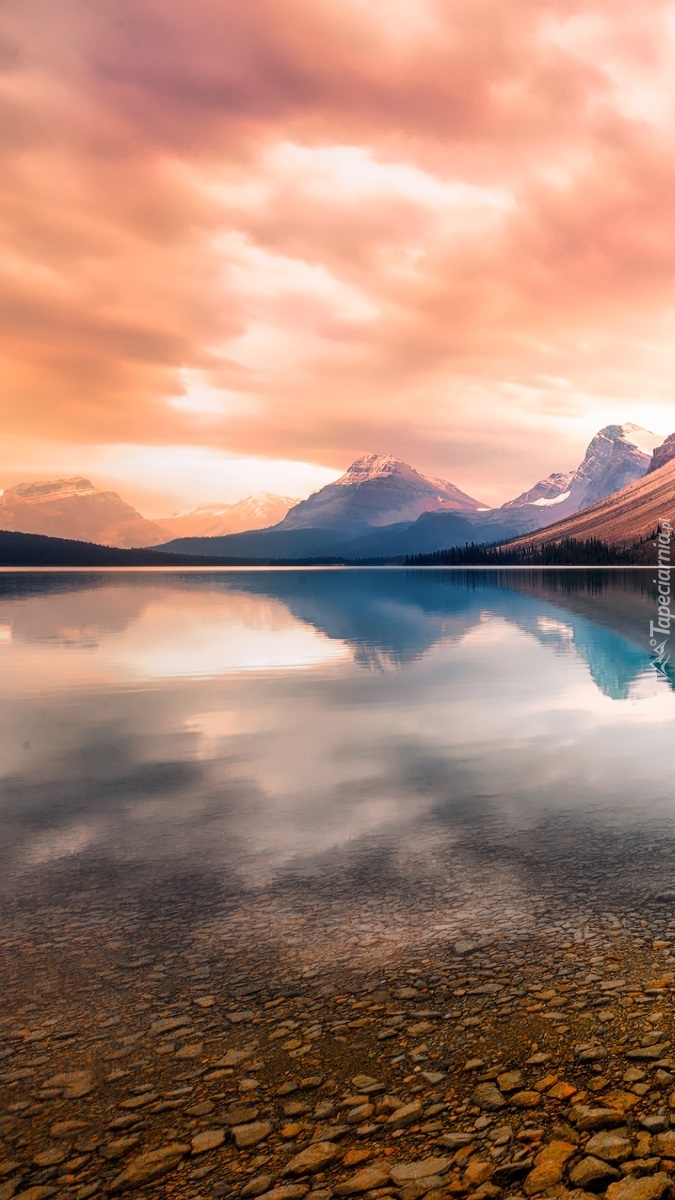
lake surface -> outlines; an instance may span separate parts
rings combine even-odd
[[[675,823],[675,677],[657,672],[650,659],[649,628],[656,606],[651,573],[562,571],[254,570],[201,573],[3,573],[0,578],[0,893],[7,919],[60,910],[69,923],[94,922],[115,907],[140,926],[166,917],[184,930],[206,928],[243,902],[262,939],[289,938],[283,922],[321,918],[326,942],[310,959],[384,951],[406,937],[474,937],[487,924],[525,933],[535,922],[554,868],[558,904],[583,900],[588,911],[620,909],[642,884],[645,855],[653,878],[669,884]]]
[[[347,1191],[387,1184],[390,1164],[430,1159],[459,1197],[490,1176],[491,1197],[518,1194],[541,1141],[561,1137],[559,1121],[583,1119],[583,1101],[621,1106],[608,1122],[628,1121],[635,1136],[669,1127],[675,1039],[675,678],[652,664],[648,630],[657,606],[650,572],[337,570],[0,574],[0,1157],[1,1193],[87,1200],[160,1178],[141,1194],[195,1200],[254,1196],[274,1200],[297,1151],[327,1156],[312,1195],[324,1200],[365,1161],[370,1173]],[[432,1180],[391,1194],[409,1200],[440,1184]],[[659,1067],[652,1087],[633,1082]]]

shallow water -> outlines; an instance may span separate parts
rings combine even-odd
[[[353,954],[354,940],[382,947],[404,937],[469,936],[496,922],[522,934],[540,919],[554,865],[557,902],[618,911],[642,888],[647,864],[654,886],[669,886],[674,818],[675,678],[657,673],[650,659],[649,624],[656,606],[650,574],[643,572],[457,572],[382,570],[258,570],[203,573],[3,573],[0,580],[0,894],[7,915],[65,906],[69,921],[87,921],[115,906],[159,920],[165,905],[198,930],[246,898],[251,914],[261,902],[265,938],[300,905],[318,908],[331,933],[326,955]]]
[[[628,1123],[634,1160],[620,1169],[662,1172],[647,1180],[649,1196],[661,1196],[673,1168],[671,1131],[652,1143],[645,1130],[667,1130],[675,1104],[673,996],[675,990],[674,679],[652,665],[648,633],[656,605],[648,572],[324,571],[0,574],[0,1174],[0,1200],[32,1194],[84,1200],[151,1183],[141,1194],[183,1200],[287,1196],[273,1185],[305,1170],[290,1156],[320,1153],[330,1165],[292,1193],[317,1200],[396,1182],[395,1165],[444,1177],[389,1191],[399,1200],[516,1197],[544,1140],[580,1137],[564,1120],[583,1122],[596,1093],[606,1105],[585,1129]],[[565,1168],[570,1186],[594,1163],[580,1146]],[[366,1161],[367,1181],[346,1179]],[[603,1185],[620,1172],[600,1165]]]

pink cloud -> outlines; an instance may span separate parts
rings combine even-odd
[[[230,452],[325,463],[338,469],[363,449],[391,449],[475,492],[503,498],[529,484],[531,473],[571,465],[598,417],[616,403],[618,419],[660,409],[668,432],[673,358],[669,324],[675,286],[674,166],[670,150],[675,48],[666,8],[573,0],[400,1],[378,14],[366,3],[307,0],[235,2],[150,0],[91,6],[78,1],[15,0],[4,7],[0,35],[0,290],[0,364],[4,428],[17,436],[85,443],[207,444]]]

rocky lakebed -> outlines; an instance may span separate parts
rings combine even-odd
[[[564,872],[564,843],[556,871],[509,881],[478,858],[465,863],[462,892],[443,884],[443,873],[400,887],[396,904],[373,880],[351,904],[355,878],[292,880],[244,897],[198,895],[187,880],[170,894],[127,879],[115,898],[103,887],[97,900],[96,872],[57,895],[20,893],[6,908],[1,951],[3,1008],[0,1023],[0,1200],[76,1200],[121,1195],[213,1200],[218,1197],[299,1200],[365,1195],[366,1200],[535,1197],[655,1200],[675,1192],[675,895],[652,873],[639,901],[621,899],[648,877],[654,844],[635,849],[630,871],[622,839],[606,846],[601,873],[589,838],[586,868],[594,861],[596,883],[590,886],[581,849]]]

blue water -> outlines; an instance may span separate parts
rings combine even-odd
[[[374,895],[399,927],[423,893],[431,906],[439,879],[463,888],[464,912],[471,895],[524,912],[524,895],[536,897],[552,869],[575,890],[598,885],[604,905],[621,904],[636,881],[631,867],[662,854],[664,878],[669,875],[675,822],[675,677],[656,671],[650,658],[649,627],[656,605],[650,572],[465,572],[340,569],[227,571],[203,573],[4,573],[0,575],[0,898],[9,906],[68,904],[84,918],[100,902],[157,905],[181,895],[205,895],[223,905],[240,891],[255,899],[286,880],[320,894],[325,907],[333,895],[372,907]]]

